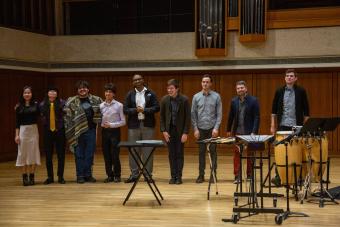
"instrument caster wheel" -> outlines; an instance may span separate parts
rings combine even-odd
[[[238,206],[238,197],[235,197],[234,200],[234,205],[237,206]]]
[[[278,213],[275,217],[275,222],[277,225],[281,225],[283,221],[283,215],[279,214]]]
[[[239,219],[239,217],[237,213],[234,213],[232,216],[232,221],[234,224],[238,224],[237,223]]]
[[[277,198],[275,196],[273,199],[273,207],[277,207]]]
[[[319,203],[319,207],[322,208],[324,207],[324,200],[322,199],[320,199]]]

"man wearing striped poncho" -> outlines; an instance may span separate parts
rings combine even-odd
[[[96,179],[92,175],[92,168],[95,150],[96,148],[96,131],[97,125],[101,120],[99,105],[104,101],[99,97],[89,94],[89,85],[87,81],[78,81],[76,86],[78,91],[78,95],[68,98],[64,110],[66,114],[64,118],[65,124],[65,132],[68,142],[70,150],[75,154],[76,167],[77,179],[77,183],[92,182],[96,182]]]

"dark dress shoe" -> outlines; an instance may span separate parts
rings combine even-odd
[[[121,182],[121,177],[119,176],[115,176],[113,180],[116,184],[117,183]]]
[[[204,176],[203,175],[199,175],[197,179],[196,178],[196,183],[203,183],[204,181]]]
[[[47,178],[44,182],[45,185],[47,185],[55,182],[54,181],[52,178]]]
[[[130,177],[123,182],[127,183],[131,183],[136,181],[138,179],[135,177],[130,176]]]
[[[234,183],[235,184],[239,184],[241,182],[239,177],[237,176],[235,176],[233,184]]]
[[[77,177],[77,182],[78,184],[82,184],[86,182],[85,181],[84,177]]]
[[[169,180],[169,184],[175,184],[176,182],[176,178],[172,178]]]
[[[58,183],[61,184],[65,184],[66,182],[63,177],[59,177],[58,179]]]
[[[181,178],[177,178],[175,182],[177,185],[182,184],[183,183]]]
[[[87,176],[89,177],[85,177],[85,181],[87,182],[94,183],[96,182],[96,179],[92,176]]]
[[[114,178],[112,177],[108,177],[104,180],[104,184],[105,183],[113,182],[114,180]]]

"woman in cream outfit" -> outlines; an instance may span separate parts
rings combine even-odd
[[[23,185],[26,186],[35,184],[34,179],[34,174],[36,167],[36,165],[40,165],[39,137],[37,122],[39,115],[39,110],[37,102],[34,102],[32,90],[31,86],[24,86],[22,94],[19,99],[19,102],[15,109],[16,113],[16,128],[15,141],[18,145],[18,153],[17,157],[16,166],[21,167],[22,171]]]

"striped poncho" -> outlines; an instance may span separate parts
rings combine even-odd
[[[75,96],[68,98],[64,108],[65,115],[64,116],[65,129],[65,133],[71,152],[74,152],[77,145],[79,136],[88,130],[88,123],[85,112],[81,106],[80,100],[78,96]],[[101,115],[99,106],[103,101],[99,96],[89,95],[88,97],[91,105],[94,112],[93,122],[97,124],[101,122]]]

